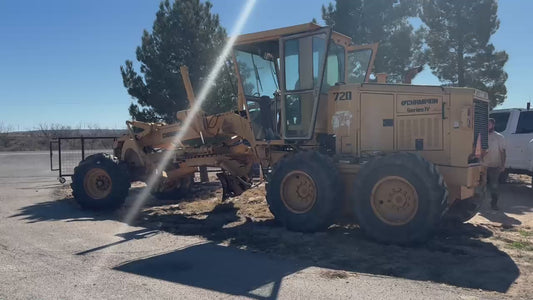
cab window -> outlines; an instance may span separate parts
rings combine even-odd
[[[243,81],[243,87],[245,95],[256,97],[267,96],[272,97],[278,88],[277,75],[274,63],[272,59],[267,59],[257,54],[245,51],[238,50],[235,52],[237,60],[240,75]]]
[[[349,52],[348,57],[348,83],[361,83],[365,82],[366,77],[372,56],[372,49],[363,49],[360,50]]]
[[[290,40],[286,42],[285,47],[285,80],[286,90],[300,90],[300,83],[299,68],[300,70],[299,61],[299,40],[295,39],[296,40]]]
[[[318,81],[320,69],[320,63],[324,56],[326,40],[316,37],[307,37],[299,39],[289,40],[285,43],[285,82],[287,91],[295,91],[312,89],[320,84]],[[304,63],[306,61],[304,50],[308,42],[311,42],[312,52],[312,70],[308,70],[308,65]],[[312,81],[307,75],[307,71],[312,71],[313,76]]]
[[[324,77],[321,93],[327,93],[330,87],[334,86],[336,83],[345,81],[344,75],[345,71],[344,64],[345,66],[345,53],[343,47],[331,42],[329,47],[327,60],[326,62],[325,79]]]

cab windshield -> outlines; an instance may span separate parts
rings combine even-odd
[[[263,57],[254,53],[238,50],[235,53],[239,71],[242,81],[244,92],[246,96],[259,97],[264,96],[273,97],[275,93],[279,88],[275,64],[271,55],[266,54],[266,59]]]

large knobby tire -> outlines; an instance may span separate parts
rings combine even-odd
[[[338,173],[334,164],[329,158],[317,152],[300,152],[293,155],[289,155],[277,163],[272,172],[266,188],[266,197],[270,210],[275,217],[279,221],[290,231],[313,232],[327,229],[334,221],[340,210],[340,191],[341,187]]]
[[[96,210],[111,210],[116,209],[122,205],[127,197],[130,186],[130,182],[126,164],[120,164],[117,158],[109,154],[99,153],[88,157],[75,168],[71,186],[73,191],[73,195],[75,199],[82,208]]]
[[[189,175],[184,177],[180,179],[179,185],[175,186],[169,190],[163,191],[159,191],[151,190],[151,194],[156,198],[160,200],[180,200],[184,198],[190,194],[192,186],[194,182],[194,174],[190,176]]]
[[[407,244],[422,242],[428,239],[440,221],[447,208],[448,191],[442,176],[433,164],[427,161],[418,155],[410,153],[397,153],[373,159],[362,167],[356,178],[353,197],[355,201],[354,209],[360,227],[366,235],[375,240],[384,243]]]

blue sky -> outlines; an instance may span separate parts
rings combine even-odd
[[[59,123],[74,126],[95,125],[106,128],[121,128],[128,117],[127,108],[132,101],[123,86],[119,68],[126,59],[135,59],[135,49],[139,44],[143,29],[150,29],[160,1],[138,0],[86,1],[62,0],[32,1],[0,1],[0,123],[10,125],[17,130],[33,129],[41,123]],[[533,65],[533,35],[529,27],[533,2],[529,0],[500,0],[499,4],[500,30],[492,37],[496,48],[506,50],[511,57],[505,68],[509,75],[507,83],[508,98],[503,107],[524,107],[527,101],[533,101],[533,95],[529,87]],[[325,0],[302,0],[298,1],[278,0],[258,0],[253,12],[244,29],[245,33],[309,22],[314,17],[320,21],[320,6],[331,1]],[[212,0],[214,13],[219,13],[222,23],[229,31],[246,0]],[[438,84],[436,78],[427,69],[414,80],[415,84]]]

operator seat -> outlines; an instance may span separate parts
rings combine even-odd
[[[259,103],[261,115],[261,123],[265,133],[265,137],[267,141],[268,140],[276,139],[276,136],[274,132],[274,122],[273,124],[271,105],[272,99],[268,96],[261,96],[259,100]]]

